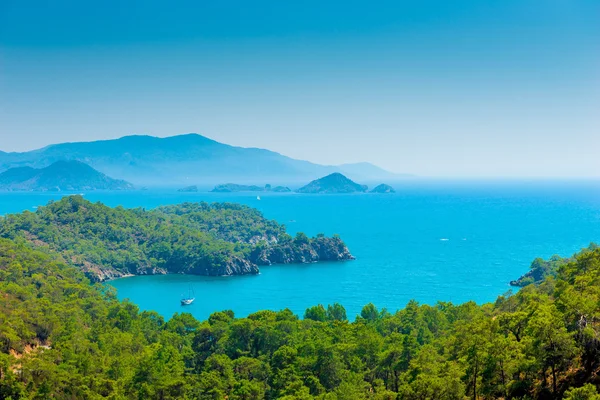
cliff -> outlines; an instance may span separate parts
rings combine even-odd
[[[301,239],[297,238],[291,241],[284,242],[269,246],[255,248],[250,257],[252,261],[259,265],[283,264],[304,263],[310,263],[322,261],[345,261],[354,259],[346,246],[339,237],[328,238],[323,236],[319,236],[311,239],[305,237]]]

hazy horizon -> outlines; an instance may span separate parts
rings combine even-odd
[[[590,1],[505,0],[485,2],[428,0],[421,2],[382,2],[376,6],[358,1],[289,3],[273,2],[213,4],[183,1],[176,10],[156,1],[122,3],[110,1],[97,6],[75,2],[5,2],[0,5],[0,151],[27,151],[58,143],[112,139],[135,134],[162,137],[194,132],[233,146],[264,148],[297,159],[328,165],[368,162],[394,172],[436,177],[513,177],[582,178],[599,177],[600,110],[600,2]]]

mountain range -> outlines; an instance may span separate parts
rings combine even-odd
[[[135,135],[112,140],[55,144],[36,150],[26,152],[0,153],[0,172],[16,167],[44,168],[58,161],[65,160],[74,160],[82,162],[111,177],[129,181],[137,185],[151,185],[210,184],[234,181],[242,183],[259,181],[281,183],[302,183],[337,171],[357,180],[392,180],[408,176],[395,174],[368,163],[346,164],[338,166],[322,165],[295,159],[265,149],[236,147],[218,142],[198,134],[187,134],[164,138]]]

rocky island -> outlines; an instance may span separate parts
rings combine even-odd
[[[394,188],[389,185],[385,184],[380,184],[370,191],[370,193],[395,193],[395,192]]]
[[[266,185],[270,188],[266,190],[269,191],[280,193],[284,193],[291,192],[291,189],[287,187],[283,186],[276,186],[272,188],[271,189],[270,185]]]
[[[58,161],[46,167],[38,169],[30,167],[20,167],[12,168],[0,174],[0,190],[15,191],[80,191],[103,190],[129,190],[134,188],[133,185],[125,181],[111,178],[86,164],[78,161]]]
[[[361,185],[351,180],[342,174],[340,173],[333,173],[324,177],[311,182],[307,185],[295,191],[301,193],[323,194],[344,193],[363,193],[367,191],[368,187],[365,185]]]
[[[341,261],[354,259],[339,236],[327,237],[321,235],[311,238],[300,232],[294,238],[286,233],[284,226],[265,218],[258,210],[242,205],[223,203],[186,203],[149,210],[139,209],[111,208],[100,203],[92,203],[79,196],[70,196],[39,208],[33,213],[27,211],[19,214],[12,214],[0,219],[0,237],[24,242],[33,247],[56,253],[62,257],[63,261],[80,269],[94,282],[132,275],[181,273],[212,276],[258,274],[260,265],[306,263],[320,261]]]
[[[280,186],[273,187],[269,184],[264,186],[250,185],[243,185],[237,184],[230,183],[226,184],[218,185],[210,191],[212,192],[222,193],[241,192],[279,192],[277,193],[289,192],[291,191],[288,187]]]
[[[178,188],[178,192],[189,193],[193,193],[198,192],[198,187],[195,185],[191,185],[193,186],[189,186],[179,189]]]

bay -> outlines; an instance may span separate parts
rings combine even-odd
[[[123,192],[92,192],[84,194],[87,199],[115,206],[151,208],[188,201],[229,202],[243,203],[259,209],[268,217],[286,225],[289,232],[339,234],[357,259],[349,262],[262,267],[260,276],[206,277],[176,275],[132,277],[111,281],[121,299],[129,299],[144,310],[153,310],[168,318],[177,312],[188,312],[202,320],[215,311],[230,309],[241,317],[262,309],[280,310],[286,307],[301,316],[307,307],[318,304],[342,303],[351,319],[369,302],[392,311],[401,308],[411,299],[430,304],[440,301],[459,303],[472,300],[478,303],[488,302],[510,289],[508,282],[526,272],[534,257],[548,257],[554,254],[568,256],[593,241],[600,241],[600,181],[460,181],[408,180],[394,184],[397,194],[312,195],[261,193],[259,201],[253,193],[179,193],[172,189]],[[66,193],[28,193],[0,193],[0,214],[29,210],[61,197]],[[190,285],[195,289],[196,299],[193,305],[184,307],[178,302],[182,293],[186,293]]]

